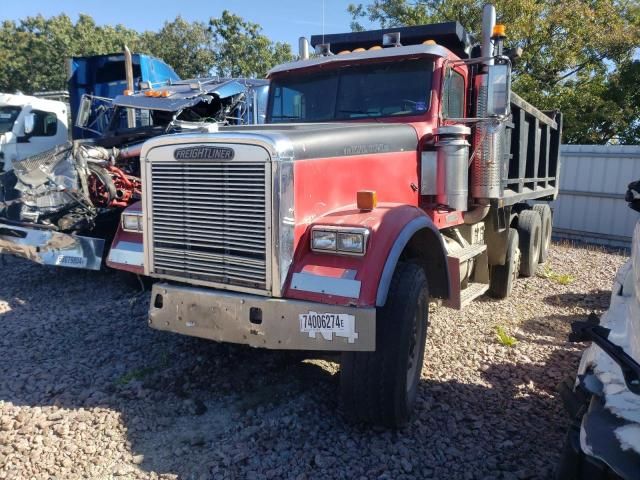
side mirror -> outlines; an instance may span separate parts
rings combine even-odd
[[[25,115],[24,120],[24,130],[25,136],[31,135],[33,133],[35,125],[35,114],[33,113],[29,113]]]
[[[510,113],[511,67],[509,63],[491,65],[488,67],[487,116],[504,116]]]
[[[83,95],[81,99],[77,116],[76,121],[76,127],[87,127],[91,111],[92,101],[90,97]]]

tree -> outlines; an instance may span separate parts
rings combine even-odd
[[[177,74],[182,78],[191,78],[208,75],[214,67],[216,61],[215,46],[215,39],[211,30],[207,24],[202,22],[188,22],[179,16],[171,22],[165,22],[163,27],[157,32],[143,32],[142,37],[142,49],[160,58],[173,67]]]
[[[210,18],[210,28],[216,41],[215,66],[215,72],[221,76],[240,77],[264,77],[269,69],[275,65],[292,59],[291,48],[289,44],[271,41],[265,36],[261,34],[262,29],[259,25],[251,22],[245,21],[240,17],[230,12],[225,10],[220,18]]]
[[[40,15],[33,17],[29,17],[19,22],[5,21],[0,28],[0,91],[9,92],[20,90],[28,93],[45,90],[66,90],[67,73],[65,67],[65,60],[72,56],[112,53],[122,51],[124,43],[136,48],[138,41],[138,33],[121,25],[113,26],[97,26],[91,16],[81,15],[75,25],[67,15],[60,15],[47,19]]]
[[[640,143],[637,126],[640,119],[640,104],[631,82],[638,79],[638,66],[632,62],[633,53],[640,45],[640,5],[637,0],[495,0],[500,23],[507,24],[507,47],[523,47],[523,57],[514,66],[514,90],[526,99],[541,109],[560,108],[565,114],[565,139],[591,143],[604,143],[614,141]],[[367,5],[349,5],[349,11],[353,18],[353,29],[362,29],[359,19],[366,18],[385,27],[422,24],[456,19],[477,36],[480,32],[483,0],[449,0],[445,2],[434,0],[375,0]],[[618,92],[621,87],[630,88],[625,92]]]

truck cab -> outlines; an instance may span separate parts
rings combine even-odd
[[[302,41],[301,60],[274,67],[269,73],[270,85],[265,126],[223,127],[218,133],[154,138],[143,145],[141,156],[144,191],[140,220],[144,239],[144,273],[159,280],[153,287],[148,324],[157,329],[262,348],[341,352],[340,403],[349,419],[396,427],[408,422],[422,368],[430,302],[440,300],[452,308],[461,308],[485,292],[501,299],[510,294],[517,275],[531,276],[540,261],[544,261],[551,233],[551,212],[547,203],[557,196],[561,115],[557,112],[543,113],[510,91],[511,59],[503,50],[504,28],[495,24],[495,9],[488,4],[483,13],[483,38],[480,46],[458,22],[311,37],[317,55],[307,59],[308,42]]]
[[[68,106],[63,102],[19,94],[0,94],[0,171],[12,170],[13,162],[18,161],[45,151],[68,141]]]

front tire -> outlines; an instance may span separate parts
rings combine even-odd
[[[428,305],[429,301],[427,280],[424,270],[416,264],[399,262],[392,279],[386,304],[377,310],[376,329],[376,352],[343,352],[341,360],[340,395],[341,407],[346,417],[350,420],[396,428],[404,426],[409,419],[417,394],[419,380],[423,362],[428,320]]]

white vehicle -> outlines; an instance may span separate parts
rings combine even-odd
[[[14,161],[20,160],[45,151],[64,143],[68,140],[68,106],[63,102],[19,94],[8,94],[0,93],[0,171],[6,171],[11,170]]]
[[[589,340],[593,343],[583,354],[575,382],[566,381],[559,389],[572,420],[557,476],[557,480],[632,480],[640,478],[640,221],[634,231],[631,258],[619,269],[613,284],[610,308],[599,318],[593,313],[587,322],[574,322],[572,338],[579,341]],[[640,181],[631,184],[626,198],[632,209],[640,211]]]

